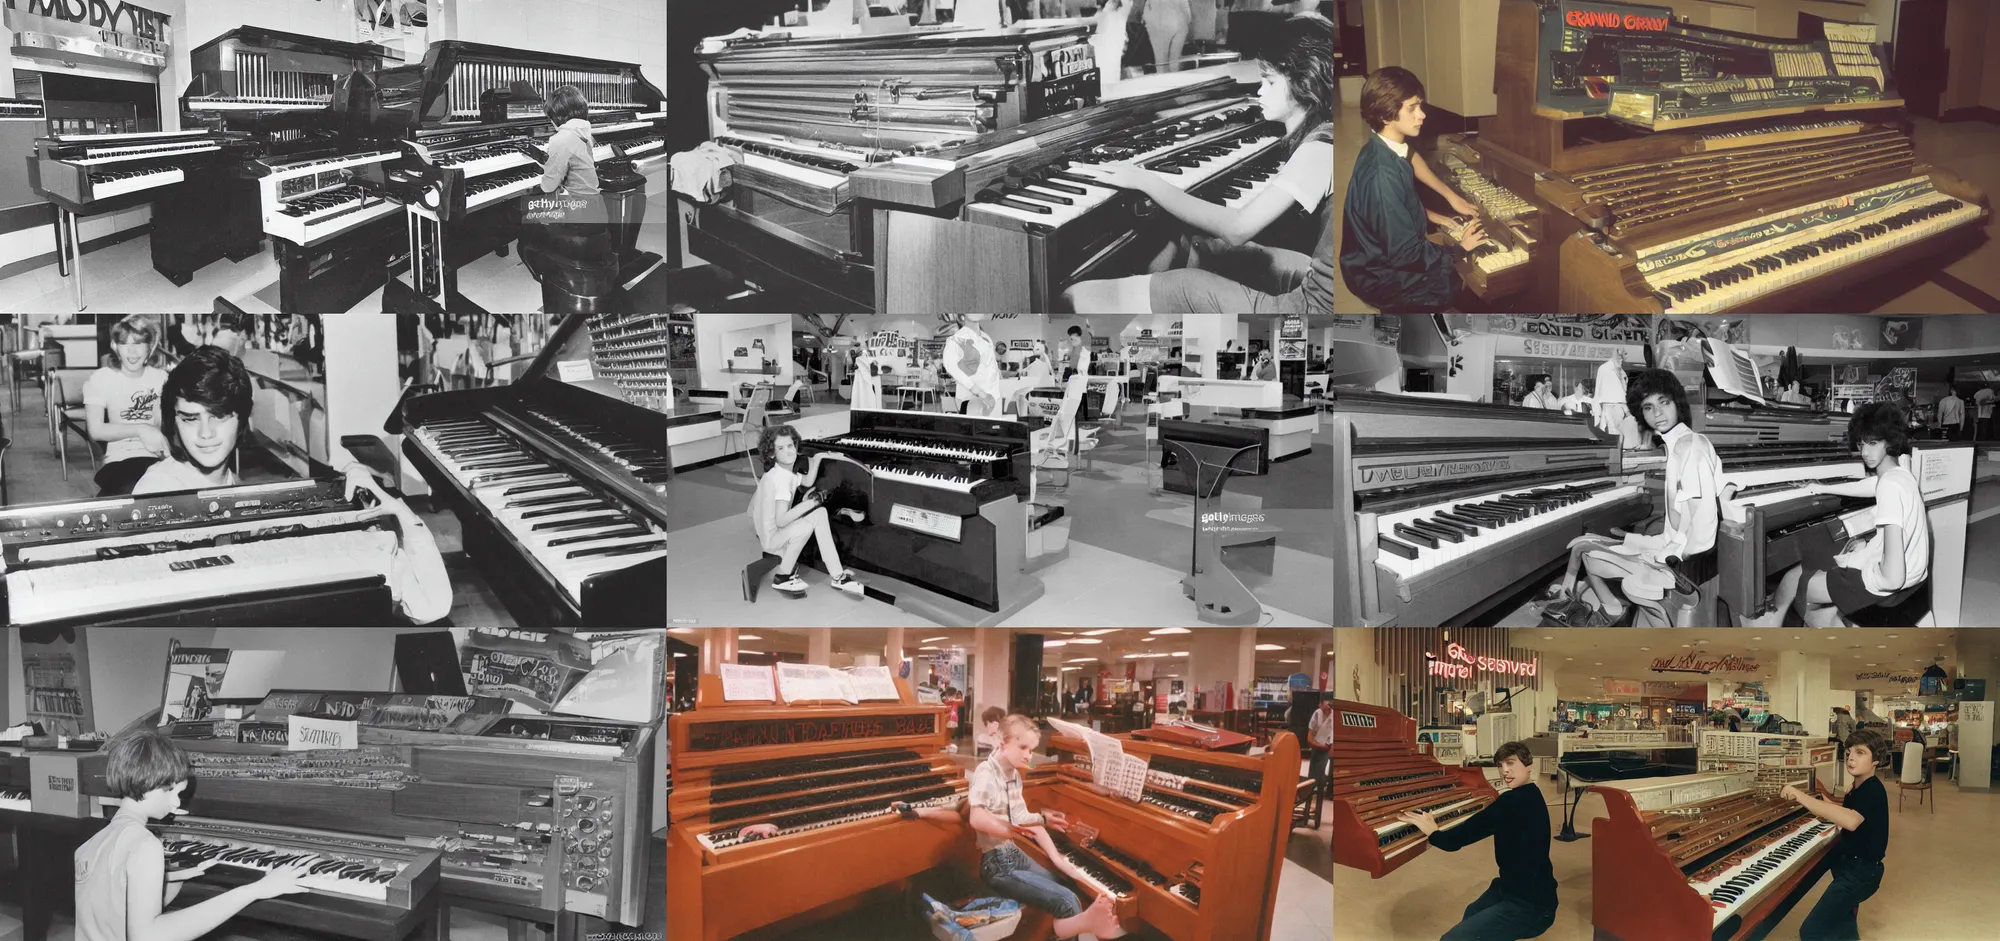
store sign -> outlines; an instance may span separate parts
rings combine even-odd
[[[1707,657],[1693,652],[1677,657],[1663,657],[1655,658],[1651,667],[1653,672],[1679,672],[1704,674],[1734,672],[1758,672],[1760,668],[1758,661],[1753,658],[1726,655],[1718,657]]]
[[[1566,7],[1563,20],[1566,26],[1581,29],[1604,29],[1637,32],[1664,32],[1672,21],[1668,11],[1660,10],[1661,16],[1630,12],[1630,8],[1612,8],[1593,5],[1575,4]]]
[[[1501,357],[1528,357],[1544,359],[1562,359],[1603,362],[1623,353],[1628,362],[1644,362],[1644,346],[1592,341],[1561,340],[1516,336],[1496,336],[1494,344],[1494,355]]]
[[[170,16],[137,6],[123,0],[5,0],[7,9],[17,9],[31,15],[44,16],[153,40],[165,40],[168,36]]]
[[[1376,716],[1364,713],[1340,712],[1341,726],[1357,728],[1374,728],[1377,724]]]
[[[1652,341],[1652,326],[1640,315],[1610,314],[1552,314],[1536,316],[1492,315],[1486,319],[1484,332],[1565,341],[1586,341],[1644,346]]]
[[[1306,335],[1306,327],[1303,315],[1284,315],[1280,322],[1279,339],[1304,339]]]
[[[1891,671],[1866,671],[1855,673],[1856,682],[1865,682],[1879,680],[1885,680],[1894,685],[1915,685],[1921,681],[1921,673],[1906,673]]]
[[[1514,660],[1473,655],[1461,645],[1455,642],[1446,646],[1446,658],[1440,658],[1433,654],[1426,654],[1429,674],[1464,679],[1471,678],[1476,670],[1491,673],[1499,673],[1524,676],[1535,676],[1538,669],[1538,657],[1527,660]]]
[[[1642,684],[1637,681],[1619,680],[1604,680],[1603,685],[1605,694],[1615,696],[1641,696]]]

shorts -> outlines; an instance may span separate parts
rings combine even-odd
[[[981,875],[983,880],[1000,895],[1046,911],[1058,919],[1070,918],[1083,912],[1084,908],[1078,896],[1046,869],[1033,861],[1016,845],[1009,843],[988,851],[981,860]]]
[[[1304,280],[1311,276],[1311,259],[1301,252],[1250,244],[1218,254],[1203,256],[1203,268],[1183,268],[1152,275],[1148,283],[1149,303],[1152,313],[1306,313]]]
[[[1854,568],[1831,565],[1823,567],[1813,562],[1803,563],[1800,585],[1808,585],[1815,571],[1825,571],[1827,591],[1833,605],[1844,615],[1850,615],[1871,607],[1891,607],[1900,604],[1916,592],[1919,585],[1912,585],[1890,594],[1876,594],[1867,588],[1861,571]]]

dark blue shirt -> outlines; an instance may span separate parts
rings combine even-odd
[[[1371,133],[1356,159],[1343,212],[1343,238],[1340,262],[1343,278],[1356,296],[1371,306],[1387,311],[1428,312],[1448,308],[1459,284],[1451,252],[1424,239],[1427,218],[1417,194],[1413,167],[1407,158],[1399,157],[1378,134]]]

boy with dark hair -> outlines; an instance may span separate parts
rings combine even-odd
[[[1455,212],[1474,215],[1477,209],[1439,180],[1410,145],[1425,120],[1422,83],[1408,70],[1392,66],[1371,72],[1362,89],[1362,113],[1372,132],[1358,154],[1346,196],[1340,264],[1344,279],[1359,299],[1385,312],[1436,312],[1448,309],[1460,287],[1451,253],[1425,240],[1425,221],[1448,222],[1448,217],[1423,209],[1415,185],[1420,180],[1444,196]],[[1457,244],[1467,252],[1485,237],[1477,219],[1466,227]]]
[[[1916,477],[1897,460],[1911,451],[1904,410],[1893,403],[1875,402],[1863,406],[1849,419],[1847,442],[1860,453],[1869,475],[1855,482],[1832,485],[1808,484],[1805,493],[1874,498],[1873,533],[1860,545],[1834,555],[1831,544],[1809,540],[1804,546],[1804,560],[1782,576],[1773,605],[1778,612],[1795,603],[1806,626],[1842,626],[1846,617],[1869,607],[1894,606],[1909,598],[1929,575],[1930,539],[1926,506]]]
[[[1405,812],[1398,818],[1423,830],[1432,846],[1452,852],[1490,836],[1494,838],[1494,855],[1499,874],[1476,900],[1466,907],[1462,921],[1443,936],[1442,941],[1513,941],[1540,936],[1553,925],[1557,904],[1557,887],[1549,857],[1550,823],[1547,804],[1533,780],[1532,755],[1522,742],[1504,742],[1493,754],[1504,784],[1497,800],[1450,830],[1441,829],[1431,812]]]
[[[162,843],[147,827],[148,822],[181,812],[180,796],[190,775],[187,754],[159,730],[141,725],[120,734],[106,747],[106,780],[121,805],[109,822],[74,853],[76,941],[191,941],[208,933],[255,901],[307,891],[299,883],[319,857],[301,854],[253,883],[236,887],[198,904],[168,913],[161,910],[179,895],[181,883],[203,875],[216,860],[168,873]]]
[[[1888,812],[1885,788],[1875,774],[1880,758],[1890,754],[1891,745],[1879,729],[1865,728],[1853,732],[1846,740],[1845,768],[1856,783],[1838,804],[1811,795],[1788,783],[1780,793],[1816,816],[1849,832],[1837,843],[1831,865],[1833,879],[1800,927],[1801,941],[1858,939],[1857,906],[1879,890],[1884,872],[1882,862],[1888,838]]]

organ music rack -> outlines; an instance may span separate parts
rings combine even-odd
[[[897,678],[898,701],[850,705],[776,701],[726,702],[720,675],[702,674],[695,710],[669,716],[668,737],[675,788],[669,800],[672,824],[667,837],[668,935],[678,941],[725,941],[749,930],[793,918],[974,853],[970,828],[946,828],[878,813],[894,800],[955,802],[967,791],[964,774],[942,751],[949,741],[943,705],[918,705],[907,682]],[[826,787],[813,778],[853,782],[878,772],[849,770],[883,763],[885,757],[912,768],[915,785],[907,790],[864,784],[870,795],[849,795],[857,817],[781,824],[781,834],[756,842],[731,842],[733,831],[749,824],[784,820],[780,810],[824,812],[780,787],[826,795]],[[841,720],[858,720],[871,728],[846,727],[839,738],[813,739]],[[744,783],[770,778],[788,779],[790,784]],[[745,801],[782,793],[775,801]],[[760,804],[791,804],[760,811]],[[940,791],[933,799],[915,794]]]

